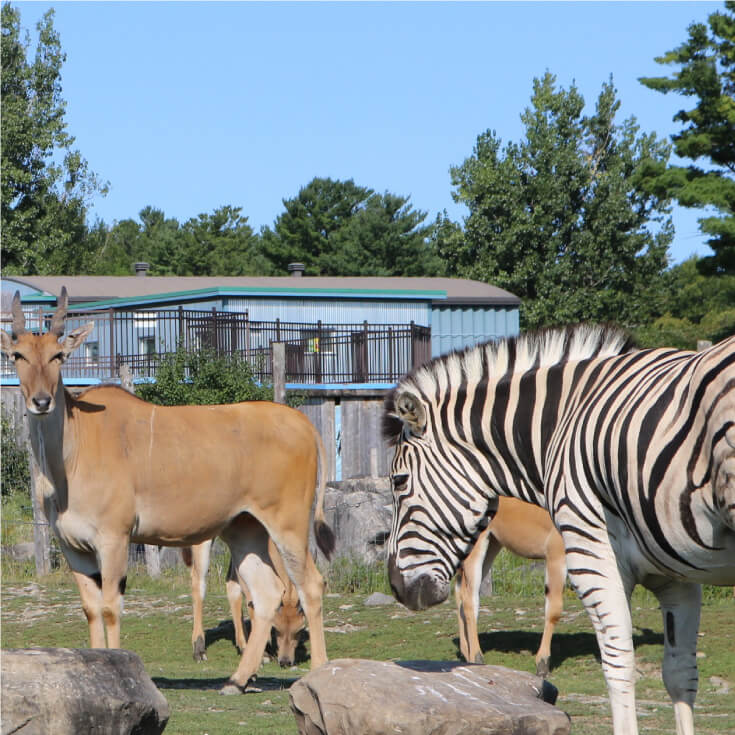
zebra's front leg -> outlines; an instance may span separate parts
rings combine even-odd
[[[701,585],[681,582],[668,579],[662,579],[652,584],[647,580],[646,586],[654,593],[659,601],[663,617],[664,637],[664,656],[662,668],[663,681],[674,705],[677,735],[694,735],[693,715],[693,708],[698,686],[698,676],[696,656],[696,648],[701,606]]]
[[[577,529],[566,528],[562,533],[565,543],[569,578],[591,619],[599,645],[603,671],[608,689],[612,713],[614,735],[638,735],[635,699],[635,664],[630,607],[630,595],[634,585],[631,577],[624,578],[617,563],[605,529],[587,527],[576,518]]]

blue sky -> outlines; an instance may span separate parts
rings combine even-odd
[[[91,169],[112,185],[108,197],[95,199],[93,213],[108,222],[134,217],[149,204],[182,221],[226,204],[240,207],[254,229],[272,224],[288,199],[315,176],[350,179],[361,185],[410,197],[415,208],[428,212],[427,222],[444,209],[458,222],[467,211],[452,201],[449,168],[469,157],[478,134],[492,128],[505,141],[521,139],[520,114],[529,103],[533,78],[551,71],[565,88],[574,81],[591,109],[604,82],[612,75],[622,103],[621,119],[634,114],[643,130],[666,138],[678,129],[671,117],[691,100],[646,90],[636,79],[669,72],[653,59],[685,41],[688,24],[703,21],[723,4],[708,2],[409,2],[405,3],[95,2],[17,2],[23,25],[35,40],[35,23],[50,6],[56,9],[55,25],[67,56],[62,79],[68,126]],[[674,210],[676,237],[671,250],[673,262],[710,252],[697,230],[697,210]]]

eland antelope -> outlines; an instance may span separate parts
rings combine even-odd
[[[268,550],[273,566],[283,585],[282,602],[275,614],[272,624],[278,661],[281,667],[288,667],[294,663],[301,632],[305,626],[305,619],[300,605],[297,591],[288,576],[275,544],[269,539]],[[194,660],[199,662],[207,660],[203,622],[203,604],[206,591],[206,582],[213,540],[182,549],[185,564],[191,568],[191,578],[193,617],[192,646]],[[230,559],[226,582],[226,592],[234,625],[235,643],[240,653],[245,649],[246,639],[242,614],[242,588],[238,581],[234,567]],[[251,607],[251,596],[246,588],[247,609]],[[252,523],[257,524],[256,520],[252,518]]]
[[[510,497],[500,497],[497,512],[490,524],[480,535],[468,557],[463,561],[457,576],[455,591],[459,629],[460,652],[466,661],[480,664],[484,661],[478,638],[477,621],[479,609],[479,595],[481,582],[488,572],[500,550],[504,548],[523,558],[545,560],[545,621],[541,642],[535,657],[537,674],[544,677],[549,673],[550,648],[553,631],[563,611],[563,595],[566,576],[565,550],[562,538],[554,526],[547,511],[535,505]]]
[[[129,542],[186,547],[219,536],[228,544],[239,581],[252,597],[252,631],[238,667],[222,691],[227,694],[243,692],[260,665],[276,611],[282,602],[283,586],[268,553],[269,537],[279,550],[288,576],[295,585],[310,631],[312,668],[327,662],[322,619],[323,580],[309,552],[309,521],[315,492],[314,528],[318,546],[329,556],[334,546],[334,534],[324,521],[325,453],[319,433],[302,413],[283,405],[267,402],[247,402],[229,405],[160,407],[146,402],[115,386],[95,386],[74,397],[64,389],[60,366],[91,332],[91,322],[64,335],[68,297],[64,288],[47,333],[37,335],[27,332],[18,292],[14,297],[12,335],[0,330],[2,349],[15,366],[26,405],[33,453],[42,473],[36,492],[77,584],[89,627],[91,647],[120,646],[120,620]]]

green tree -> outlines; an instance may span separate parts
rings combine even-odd
[[[304,262],[307,275],[378,276],[436,275],[442,267],[430,243],[431,228],[423,225],[427,213],[414,210],[408,198],[389,193],[379,194],[368,188],[356,185],[353,180],[337,181],[327,178],[316,178],[300,190],[297,197],[283,201],[285,211],[279,215],[272,230],[266,229],[262,234],[263,253],[272,265],[271,273],[284,274],[290,262]]]
[[[133,263],[141,261],[149,263],[151,275],[201,276],[206,275],[253,275],[267,272],[270,264],[259,254],[259,240],[238,207],[226,206],[218,208],[211,214],[201,214],[181,225],[176,219],[167,217],[162,210],[147,205],[139,214],[139,222],[132,219],[121,220],[110,227],[98,221],[89,233],[89,238],[95,242],[90,247],[97,255],[90,268],[95,274],[116,275],[130,275]]]
[[[694,350],[699,340],[718,341],[735,333],[735,275],[723,274],[715,276],[705,275],[700,272],[698,258],[691,258],[667,270],[666,277],[665,296],[662,306],[662,315],[635,331],[636,342],[645,347],[672,346]]]
[[[267,270],[269,265],[259,252],[259,240],[248,223],[248,218],[241,214],[241,208],[224,206],[217,209],[211,214],[201,214],[185,223],[177,243],[178,248],[171,258],[171,272],[177,275],[227,275],[232,276],[257,275]]]
[[[689,166],[671,166],[650,182],[650,187],[661,195],[675,197],[682,206],[698,208],[712,207],[716,212],[699,220],[700,230],[710,238],[706,241],[715,253],[701,260],[699,268],[708,273],[735,273],[735,1],[727,0],[724,11],[710,14],[707,23],[694,23],[688,27],[689,38],[677,48],[655,59],[660,65],[677,65],[678,69],[669,77],[644,77],[639,80],[646,86],[664,94],[671,92],[694,98],[697,103],[691,109],[678,111],[673,119],[683,125],[682,130],[672,136],[675,151],[678,156],[693,161]]]
[[[523,301],[521,317],[524,328],[588,320],[610,320],[630,326],[644,322],[655,313],[672,230],[666,200],[640,190],[639,179],[646,173],[664,168],[670,148],[653,135],[641,135],[633,118],[618,124],[615,118],[620,105],[611,81],[603,85],[593,115],[584,116],[584,100],[575,86],[557,90],[555,77],[548,72],[542,79],[534,79],[531,106],[520,116],[526,128],[523,140],[504,146],[492,130],[479,135],[472,155],[451,171],[454,199],[470,209],[462,231],[441,216],[436,223],[437,247],[454,275],[493,283],[518,295]]]
[[[64,117],[66,104],[61,95],[61,68],[66,58],[53,25],[54,10],[49,10],[37,25],[38,39],[33,62],[27,61],[30,39],[27,31],[22,38],[19,11],[6,2],[2,6],[1,85],[2,125],[1,182],[2,268],[9,273],[40,274],[81,272],[87,264],[87,252],[83,246],[86,233],[85,219],[88,203],[94,195],[106,193],[106,188],[89,169],[87,163],[78,151],[73,149],[74,138],[68,134]]]

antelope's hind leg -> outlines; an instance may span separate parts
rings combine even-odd
[[[235,638],[235,642],[239,655],[244,652],[247,641],[243,620],[243,611],[242,607],[243,593],[242,589],[238,580],[237,574],[231,558],[229,566],[226,583],[226,592],[233,621]]]
[[[544,629],[541,642],[535,657],[537,675],[546,678],[550,670],[550,649],[553,632],[563,612],[563,597],[566,578],[566,558],[563,540],[560,535],[554,532],[546,552],[545,573],[545,618]]]

